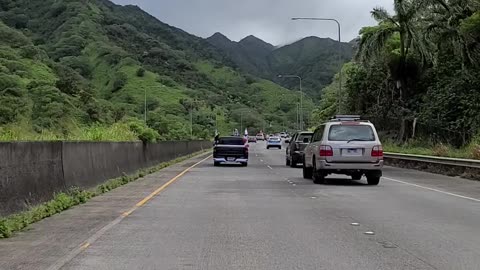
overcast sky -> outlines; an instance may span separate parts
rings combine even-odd
[[[291,21],[290,17],[329,17],[338,19],[342,26],[342,41],[349,41],[357,36],[361,27],[375,24],[369,13],[373,7],[382,6],[390,10],[393,0],[112,0],[119,5],[134,4],[166,23],[184,30],[192,34],[202,37],[207,37],[216,32],[220,32],[233,40],[237,41],[249,35],[254,35],[274,45],[279,45],[294,41],[307,36],[315,36],[337,38],[337,30],[335,22]]]

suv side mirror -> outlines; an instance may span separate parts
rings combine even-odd
[[[310,139],[308,138],[304,138],[303,141],[303,143],[309,143],[310,141]]]

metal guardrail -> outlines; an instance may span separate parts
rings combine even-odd
[[[409,161],[414,161],[428,163],[432,163],[442,165],[454,166],[468,168],[475,168],[480,169],[480,160],[465,159],[453,158],[444,157],[428,156],[422,155],[404,154],[398,153],[385,152],[384,157],[388,159],[395,159]]]

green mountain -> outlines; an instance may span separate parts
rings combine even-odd
[[[105,0],[0,0],[0,105],[0,140],[41,138],[45,134],[58,138],[85,139],[124,139],[136,135],[143,139],[182,139],[190,137],[190,115],[193,119],[193,136],[198,138],[211,137],[216,127],[224,134],[242,126],[252,128],[251,132],[272,125],[272,131],[295,126],[297,94],[272,82],[258,78],[235,69],[235,63],[227,56],[204,40],[161,22],[135,6],[120,6]],[[305,111],[311,111],[313,103],[307,100]],[[144,127],[141,120],[146,115],[148,128]],[[255,40],[248,38],[243,43],[248,44]]]
[[[249,36],[238,42],[232,41],[222,34],[218,32],[206,39],[209,43],[218,48],[234,62],[236,66],[250,74],[266,78],[270,78],[270,70],[267,59],[271,52],[275,49],[273,45],[269,44],[254,36]]]
[[[217,33],[207,39],[207,41],[224,52],[240,69],[256,76],[275,81],[283,86],[291,89],[298,88],[298,81],[290,79],[279,79],[276,75],[283,74],[294,74],[303,77],[305,92],[318,101],[321,94],[321,89],[330,84],[335,73],[338,72],[342,64],[351,60],[353,53],[353,48],[352,43],[339,43],[329,38],[308,37],[288,45],[277,48],[255,37],[250,36],[239,42],[231,41],[220,33]]]

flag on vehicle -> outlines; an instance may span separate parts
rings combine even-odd
[[[244,136],[248,136],[248,131],[246,127],[244,134],[246,135]]]

